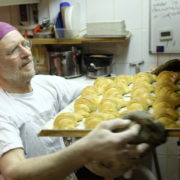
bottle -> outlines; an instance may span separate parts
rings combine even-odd
[[[70,3],[66,2],[62,2],[61,4],[60,2],[60,10],[56,19],[56,25],[55,23],[57,33],[59,37],[64,37],[64,24],[62,14],[63,7],[70,6]]]

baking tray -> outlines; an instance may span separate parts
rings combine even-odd
[[[54,136],[71,137],[81,137],[86,135],[92,130],[86,129],[85,129],[83,121],[79,122],[79,123],[76,129],[74,130],[57,130],[53,128],[54,119],[52,119],[48,122],[45,125],[41,130],[38,135],[39,136]],[[180,128],[166,128],[167,134],[168,136],[175,137],[180,137]],[[63,112],[73,112],[74,110],[74,104],[75,100],[71,103],[65,108],[57,114],[57,116]],[[126,94],[124,98],[125,98],[125,100],[129,101],[130,97],[130,94]],[[180,107],[177,109],[178,113],[179,115],[180,113]],[[180,81],[178,81],[177,85],[180,87]],[[149,110],[150,114],[152,112],[151,109]],[[178,119],[179,124],[180,123],[180,119]],[[110,78],[114,78],[112,77],[107,77]],[[180,94],[180,91],[179,92]]]
[[[53,136],[70,137],[82,137],[88,134],[91,130],[87,129],[84,128],[84,123],[83,121],[79,122],[76,128],[77,129],[71,130],[57,130],[53,128],[54,118],[47,122],[43,128],[41,130],[38,135],[39,136]],[[175,137],[180,136],[180,128],[166,128],[166,129],[168,136]],[[57,114],[57,116],[63,112],[73,112],[74,108],[73,109],[74,105],[75,99],[74,101],[61,111]],[[128,99],[128,96],[126,96],[126,99]],[[180,110],[180,108],[177,109]]]
[[[91,131],[89,130],[62,130],[46,129],[42,129],[38,135],[39,136],[52,136],[67,137],[82,137],[86,135]],[[179,128],[177,129],[166,129],[167,133],[168,136],[173,137],[179,137],[180,135],[180,130]]]

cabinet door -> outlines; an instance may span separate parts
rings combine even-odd
[[[0,6],[8,6],[13,5],[26,4],[39,3],[40,0],[0,0]]]

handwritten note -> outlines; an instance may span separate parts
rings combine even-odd
[[[161,19],[168,18],[170,19],[177,16],[180,16],[180,0],[152,0],[152,4],[151,8],[152,18],[155,19],[159,18]]]

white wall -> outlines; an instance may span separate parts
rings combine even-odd
[[[149,71],[158,65],[168,60],[176,58],[180,58],[180,54],[164,54],[156,56],[149,53],[149,8],[150,0],[66,0],[72,4],[76,3],[80,4],[81,15],[80,20],[82,29],[85,26],[86,22],[95,21],[125,20],[127,29],[131,32],[132,35],[129,42],[123,43],[119,43],[107,45],[98,45],[88,45],[84,47],[84,50],[90,52],[106,52],[114,54],[115,63],[113,67],[113,73],[118,74],[135,74],[135,68],[129,66],[129,62],[136,62],[144,60],[145,64],[141,66],[141,71]],[[53,22],[58,12],[59,3],[64,1],[60,0],[55,0],[53,1],[49,0],[51,12],[50,17]]]

